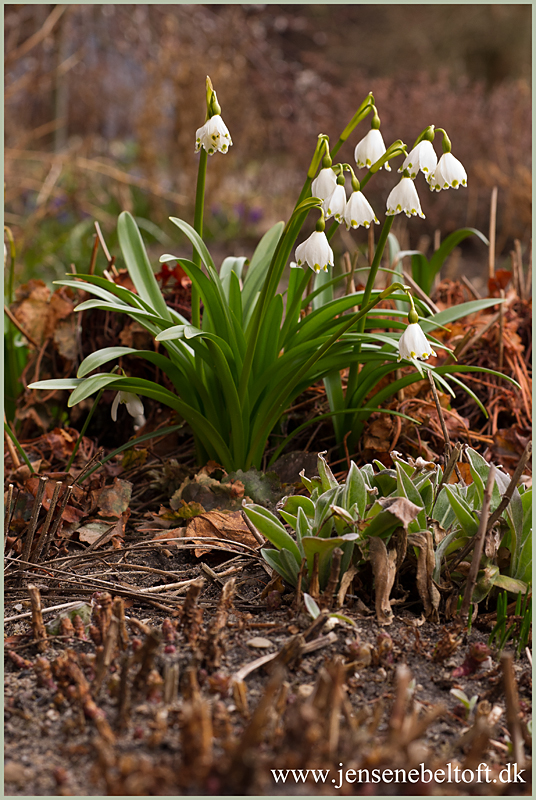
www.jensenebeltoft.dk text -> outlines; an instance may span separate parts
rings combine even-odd
[[[458,765],[447,764],[445,769],[430,770],[422,763],[416,768],[408,770],[402,769],[364,769],[356,770],[352,769],[344,770],[342,763],[335,777],[329,781],[330,771],[317,769],[297,770],[271,769],[272,775],[275,783],[304,783],[309,779],[318,784],[333,783],[335,789],[342,788],[343,782],[350,783],[429,783],[433,781],[437,783],[526,783],[523,777],[524,769],[519,769],[517,764],[509,764],[500,771],[498,777],[491,777],[491,767],[484,763],[479,764],[476,770],[468,769],[463,769]]]

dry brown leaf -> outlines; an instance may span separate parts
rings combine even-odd
[[[101,537],[110,526],[106,523],[102,522],[91,521],[80,527],[77,531],[80,541],[91,545]],[[111,538],[111,530],[107,540]]]
[[[76,321],[73,317],[66,320],[58,322],[53,333],[53,341],[60,355],[68,361],[76,361],[78,354],[78,344],[76,334]]]
[[[129,506],[132,490],[132,483],[115,477],[113,486],[104,487],[100,494],[98,502],[99,509],[98,514],[101,516],[119,517]]]
[[[33,339],[41,344],[44,340],[49,308],[48,303],[50,292],[44,281],[33,279],[26,284],[18,288],[16,293],[17,301],[11,308],[17,320]]]
[[[179,547],[177,539],[184,537],[185,533],[185,527],[180,527],[178,528],[174,528],[164,531],[160,531],[155,534],[150,541],[155,542],[159,542],[163,540],[161,545],[167,548],[174,546]],[[154,532],[155,528],[151,529],[144,527],[138,527],[137,531],[150,532]],[[166,540],[174,540],[172,541],[164,541]]]
[[[377,620],[379,625],[388,625],[392,623],[393,619],[393,614],[389,598],[396,574],[396,566],[397,552],[396,548],[392,548],[388,551],[384,542],[380,537],[370,537],[369,542],[369,557],[373,571],[375,583],[375,601]]]
[[[200,537],[217,537],[227,541],[236,542],[256,549],[261,546],[249,530],[242,517],[241,512],[233,512],[211,511],[191,519],[186,527],[186,535]],[[205,548],[194,550],[197,557],[209,551]]]
[[[426,618],[432,622],[438,622],[438,610],[440,594],[433,581],[432,577],[435,565],[434,552],[432,534],[428,531],[422,531],[408,536],[408,542],[413,546],[417,547],[419,551],[417,567],[417,576],[416,581],[419,594],[423,602]]]
[[[400,521],[405,529],[416,518],[422,507],[416,505],[404,497],[396,497],[394,498],[388,497],[386,498],[379,498],[378,502],[384,510],[388,511]]]

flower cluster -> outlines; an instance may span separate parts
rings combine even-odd
[[[380,224],[370,204],[359,189],[355,189],[347,200],[344,184],[337,183],[337,177],[331,166],[321,170],[317,177],[313,182],[311,188],[312,195],[322,200],[325,219],[333,218],[339,223],[344,222],[347,229],[363,226],[368,229],[373,222]]]

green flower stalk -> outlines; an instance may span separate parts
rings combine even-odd
[[[232,142],[229,132],[221,117],[221,109],[209,76],[206,80],[206,99],[207,111],[205,124],[196,131],[196,139],[195,152],[200,152],[200,156],[197,181],[194,217],[194,229],[202,239],[203,233],[204,202],[207,164],[207,156],[212,155],[216,152],[226,153]],[[192,324],[199,328],[200,322],[200,297],[196,286],[192,284],[192,298],[191,302],[192,314]],[[198,252],[194,247],[192,260],[196,265],[201,266],[201,260]]]

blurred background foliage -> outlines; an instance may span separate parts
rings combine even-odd
[[[136,215],[155,258],[177,238],[166,218],[172,214],[192,222],[198,156],[194,155],[194,132],[204,121],[204,76],[211,75],[234,143],[228,155],[209,159],[206,234],[217,264],[227,254],[250,255],[257,240],[276,220],[289,217],[320,132],[335,140],[369,90],[374,91],[386,144],[400,137],[411,147],[420,130],[431,123],[447,128],[455,154],[468,170],[468,189],[431,195],[422,183],[419,188],[426,221],[397,219],[394,231],[403,247],[423,247],[439,228],[442,237],[464,225],[488,231],[491,188],[498,185],[497,255],[506,259],[516,237],[528,248],[531,219],[531,6],[527,4],[453,5],[221,5],[7,4],[5,8],[5,217],[17,244],[16,284],[38,277],[48,282],[64,274],[73,262],[81,273],[88,269],[97,220],[112,253],[117,253],[116,216],[124,208]],[[366,193],[379,216],[395,178],[381,171]],[[339,252],[366,241],[366,231],[353,234],[341,231],[333,242]],[[340,151],[341,160],[352,161],[355,144],[369,128],[367,119]],[[488,258],[483,246],[470,238],[463,249],[482,263]],[[185,240],[172,251],[190,253]]]

